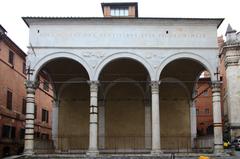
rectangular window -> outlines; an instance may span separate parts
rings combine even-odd
[[[21,128],[20,131],[20,139],[24,139],[25,133],[25,129]]]
[[[44,133],[42,135],[41,133],[41,138],[44,140],[48,140],[49,139],[49,135]]]
[[[34,132],[34,138],[40,138],[40,132]]]
[[[203,93],[204,96],[208,96],[208,90],[205,90]]]
[[[15,139],[15,129],[16,131],[15,127],[7,126],[8,125],[3,125],[2,130],[2,138]]]
[[[199,109],[196,109],[196,114],[199,115]]]
[[[44,80],[43,87],[44,90],[49,91],[49,82],[46,80]]]
[[[22,65],[22,73],[25,74],[26,74],[26,65],[25,61]]]
[[[128,16],[129,15],[128,12],[128,7],[117,7],[119,8],[115,7],[117,8],[113,7],[115,8],[111,8],[110,14],[112,15],[110,16]]]
[[[205,114],[209,114],[209,109],[207,107],[205,110]]]
[[[42,109],[42,121],[48,123],[48,111],[44,109]]]
[[[35,102],[34,109],[34,119],[37,119],[37,106]]]
[[[24,97],[22,100],[22,114],[24,114],[25,116],[26,112],[26,99]]]
[[[12,110],[12,92],[8,90],[7,91],[7,108],[10,110]]]
[[[8,62],[13,65],[14,65],[14,53],[11,51],[9,51],[9,57]]]

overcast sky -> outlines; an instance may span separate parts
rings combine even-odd
[[[227,24],[230,23],[235,30],[240,31],[240,0],[131,0],[86,0],[1,0],[0,5],[0,23],[7,31],[9,36],[23,51],[27,52],[28,40],[28,28],[20,17],[27,16],[59,16],[90,17],[102,17],[101,2],[138,2],[138,7],[139,17],[178,17],[195,18],[193,17],[202,18],[226,18],[218,30],[218,35],[224,35],[226,30]]]

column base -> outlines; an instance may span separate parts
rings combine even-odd
[[[224,150],[222,145],[215,145],[214,148],[214,154],[219,155],[224,154]]]
[[[153,156],[157,156],[163,153],[162,151],[157,149],[158,150],[151,150],[151,155]]]
[[[32,149],[25,149],[24,151],[24,155],[29,156],[33,155],[34,153]]]
[[[88,150],[86,153],[87,157],[88,156],[94,157],[99,155],[99,151],[97,150]]]

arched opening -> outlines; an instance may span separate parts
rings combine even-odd
[[[43,90],[46,94],[52,97],[52,101],[42,101],[38,100],[38,96],[42,95],[36,91],[36,95],[35,96],[37,108],[36,111],[38,115],[36,120],[43,120],[47,115],[49,119],[46,122],[46,126],[51,126],[52,121],[54,121],[52,127],[52,138],[54,142],[55,149],[62,151],[72,151],[85,150],[88,148],[89,130],[89,103],[90,99],[89,94],[89,86],[87,82],[89,80],[89,76],[85,68],[78,62],[74,60],[67,58],[57,58],[50,61],[43,65],[38,73],[37,77],[40,82],[39,88]],[[47,81],[49,85],[47,90],[43,88],[47,86],[45,81]],[[49,78],[42,76],[46,73],[49,77]],[[48,115],[52,113],[52,118]],[[43,132],[37,132],[41,134]],[[42,146],[39,143],[38,146]],[[47,111],[49,113],[44,113]]]
[[[160,117],[161,139],[161,148],[164,150],[168,150],[187,151],[193,148],[196,137],[196,114],[193,113],[197,111],[194,109],[196,93],[195,90],[196,80],[201,72],[207,69],[200,63],[192,59],[183,58],[181,59],[177,59],[167,64],[163,69],[161,73],[160,78],[161,83],[159,87],[160,101]]]
[[[102,92],[103,96],[102,103],[99,107],[104,107],[105,112],[104,120],[105,118],[105,124],[103,129],[99,122],[99,130],[104,129],[104,133],[100,134],[100,139],[104,137],[104,146],[105,150],[122,151],[126,151],[130,152],[134,150],[142,150],[146,148],[146,140],[151,140],[150,132],[148,132],[152,130],[147,130],[146,121],[151,122],[150,115],[148,110],[148,117],[145,113],[146,109],[150,109],[149,98],[148,93],[149,95],[149,75],[144,66],[138,62],[133,60],[127,59],[119,59],[112,61],[105,66],[101,72],[99,79]],[[104,117],[99,113],[99,121]]]

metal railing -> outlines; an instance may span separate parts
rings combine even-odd
[[[121,153],[150,153],[151,149],[151,136],[98,136],[98,148],[101,153],[114,153],[112,154]],[[35,152],[38,153],[85,153],[88,149],[89,140],[89,136],[83,136],[73,135],[71,136],[60,136],[51,140],[35,140]],[[161,136],[161,151],[168,153],[180,153],[203,152],[211,152],[213,147],[213,137],[203,137],[192,140],[190,136]]]

